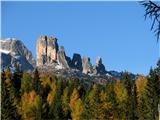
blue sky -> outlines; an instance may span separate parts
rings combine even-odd
[[[68,56],[72,57],[73,53],[80,53],[82,57],[84,56],[88,56],[91,58],[91,62],[95,65],[96,57],[101,56],[107,70],[113,70],[122,71],[126,70],[130,72],[144,74],[144,75],[148,74],[150,67],[153,66],[154,67],[158,59],[160,50],[153,32],[150,31],[151,24],[151,20],[144,20],[144,8],[137,2],[81,2],[27,2],[21,1],[23,2],[2,2],[2,38],[13,37],[22,40],[25,45],[31,50],[36,59],[36,41],[41,34],[46,35],[53,35],[58,38],[59,45],[63,45]]]

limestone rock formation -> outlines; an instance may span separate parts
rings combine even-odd
[[[82,61],[83,72],[82,70],[82,72],[86,74],[91,73],[92,73],[92,64],[90,62],[90,58],[88,57],[84,57]]]
[[[39,37],[37,41],[36,47],[37,59],[36,64],[37,66],[41,66],[45,64],[49,64],[56,61],[57,59],[58,46],[57,39],[51,36],[52,37],[43,36],[43,35]]]
[[[72,63],[72,68],[77,69],[81,71],[82,71],[82,59],[80,54],[75,53],[73,54]]]
[[[99,57],[97,57],[96,62],[96,64],[93,69],[93,73],[96,74],[105,74],[106,72],[105,67],[102,63],[102,59]]]
[[[3,66],[4,68],[9,66],[10,67],[14,68],[18,63],[24,71],[32,70],[33,69],[35,65],[35,61],[32,55],[32,54],[25,46],[21,41],[14,38],[10,38],[6,39],[1,39],[0,42],[1,47],[0,45],[1,61],[2,68]]]
[[[68,65],[67,57],[65,53],[64,47],[62,46],[61,46],[59,51],[58,52],[57,57],[57,61],[60,66],[62,66],[62,68],[69,68],[69,63]],[[69,59],[69,58],[68,57],[68,59]]]

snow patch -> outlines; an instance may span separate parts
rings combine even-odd
[[[55,68],[59,70],[59,69],[63,69],[64,68],[60,65],[56,65]]]
[[[7,54],[11,53],[9,52],[11,51],[5,50],[0,49],[0,52]]]

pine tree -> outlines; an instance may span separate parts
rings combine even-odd
[[[58,80],[57,83],[57,85],[54,97],[51,102],[49,110],[49,115],[50,119],[63,119],[63,111],[62,107],[61,96],[63,92],[63,89],[62,80]]]
[[[41,95],[42,91],[41,90],[42,88],[39,75],[38,69],[36,68],[34,72],[33,81],[32,86],[34,90],[35,90],[38,95]]]
[[[90,91],[89,89],[86,95],[84,102],[84,108],[85,106],[83,115],[84,119],[97,119],[98,117],[96,113],[97,113],[98,107],[98,97],[99,99],[98,94],[98,89],[96,84],[95,84],[91,87]]]
[[[125,87],[127,94],[127,98],[125,102],[125,107],[126,109],[125,108],[126,119],[134,119],[132,117],[133,113],[132,106],[132,93],[131,89],[132,87],[132,83],[130,75],[126,72],[124,74],[123,72],[122,78],[124,87]]]
[[[23,74],[21,70],[20,71],[20,67],[21,66],[17,65],[15,70],[12,76],[11,81],[11,85],[10,94],[11,98],[15,99],[16,102],[14,103],[18,103],[20,100],[20,96],[21,82],[22,74]]]
[[[151,69],[150,72],[150,77],[149,75],[146,89],[147,93],[146,91],[147,101],[148,112],[147,115],[148,119],[153,120],[157,119],[158,115],[158,105],[160,97],[160,81],[159,76],[156,71],[155,71]]]
[[[132,118],[131,116],[132,120],[137,120],[138,119],[137,110],[137,104],[138,106],[137,99],[137,88],[135,82],[132,89],[132,110],[131,108],[132,112]]]
[[[32,86],[31,85],[31,78],[29,74],[27,73],[23,73],[23,75],[21,79],[21,88],[20,91],[22,96],[24,93],[24,92],[28,92],[27,93],[31,91]]]
[[[13,101],[9,98],[9,94],[10,95],[8,90],[6,86],[5,79],[6,79],[4,71],[3,71],[1,75],[1,81],[2,79],[1,84],[1,118],[5,120],[11,120],[18,119],[16,120],[20,119],[20,117],[17,112],[15,105],[14,106]]]

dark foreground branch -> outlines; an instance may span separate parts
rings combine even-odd
[[[151,30],[154,31],[155,35],[157,38],[157,43],[159,41],[160,37],[160,5],[157,3],[153,2],[149,0],[144,0],[146,1],[142,1],[140,2],[141,4],[145,9],[145,14],[144,15],[146,20],[147,17],[151,18],[152,21]]]

